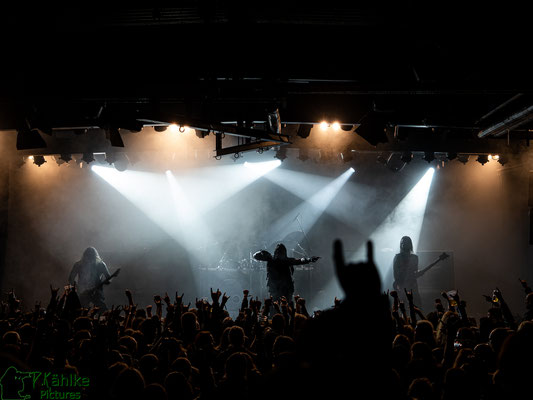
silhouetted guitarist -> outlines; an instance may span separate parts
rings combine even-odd
[[[69,277],[69,283],[74,286],[77,276],[77,291],[82,307],[89,307],[91,303],[102,311],[108,309],[104,301],[103,285],[109,283],[110,279],[118,274],[118,269],[112,276],[109,272],[107,266],[100,257],[97,251],[94,247],[88,247],[84,252],[82,258],[74,264]]]
[[[411,238],[407,236],[403,236],[400,242],[400,253],[395,255],[393,263],[393,269],[394,279],[393,288],[397,291],[399,296],[403,294],[405,289],[413,291],[413,301],[416,306],[421,307],[421,301],[417,283],[417,279],[427,272],[440,261],[449,257],[447,253],[442,253],[437,259],[422,270],[418,270],[418,256],[413,253],[413,246]],[[402,301],[407,301],[403,297]]]

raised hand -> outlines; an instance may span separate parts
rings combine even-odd
[[[219,299],[222,294],[218,288],[216,292],[213,292],[212,288],[210,288],[211,296],[213,302],[218,303]]]
[[[51,297],[55,299],[57,296],[59,289],[60,288],[54,288],[53,289],[52,284],[50,284],[51,296]]]
[[[413,302],[413,295],[412,290],[406,291],[408,290],[404,288],[404,291],[407,299],[410,304],[414,303]]]
[[[165,292],[165,295],[163,299],[166,304],[169,305],[170,305],[171,301],[169,296],[167,292]]]
[[[229,299],[230,297],[231,296],[227,296],[225,292],[224,292],[222,296],[222,300],[221,305],[223,308]]]
[[[279,301],[274,301],[273,304],[275,309],[277,313],[281,313],[281,311]]]
[[[161,296],[159,295],[155,295],[154,297],[154,301],[157,306],[160,306],[161,304]]]
[[[183,292],[181,296],[179,296],[177,290],[175,293],[175,302],[176,306],[178,306],[179,307],[182,303],[184,294]]]
[[[125,290],[125,294],[127,297],[128,301],[130,305],[133,304],[133,300],[131,291],[128,289]]]
[[[350,263],[346,265],[343,252],[343,246],[341,240],[335,240],[334,245],[333,257],[336,271],[340,284],[346,295],[346,300],[354,299],[356,295],[371,296],[379,296],[381,292],[381,281],[378,272],[374,263],[373,249],[373,245],[371,241],[367,241],[367,261],[360,262],[355,264]],[[361,285],[361,282],[365,282],[365,285]]]

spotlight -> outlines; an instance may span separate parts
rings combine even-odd
[[[403,161],[403,157],[404,156],[399,153],[394,153],[389,156],[389,157],[385,166],[389,169],[395,172],[397,172],[401,170],[406,164],[406,163],[407,162]]]
[[[167,126],[162,125],[158,125],[153,127],[155,131],[161,133],[161,132],[165,132],[167,130]]]
[[[112,165],[115,162],[116,158],[115,153],[106,153],[105,160],[108,164]]]
[[[286,153],[286,149],[284,146],[280,146],[276,153],[275,158],[279,159],[281,161],[285,160],[287,157]]]
[[[297,131],[297,135],[302,138],[307,138],[309,135],[312,128],[312,125],[310,124],[300,124]]]
[[[423,159],[429,163],[435,160],[435,156],[434,152],[424,152],[424,155]]]
[[[406,151],[402,153],[400,160],[405,163],[409,163],[412,160],[413,156],[412,152],[408,151]]]
[[[503,156],[499,156],[497,161],[503,166],[504,165],[508,162],[508,161],[507,157],[502,155]]]
[[[59,160],[61,160],[65,162],[65,163],[69,163],[72,159],[72,158],[71,154],[64,153],[60,155]]]
[[[308,150],[304,148],[300,148],[299,151],[298,159],[304,162],[309,159]]]
[[[498,161],[500,157],[500,156],[496,154],[497,155],[493,155],[492,158],[494,160]]]
[[[457,153],[452,152],[448,152],[446,156],[447,159],[451,161],[452,160],[456,159],[458,155],[457,154]]]
[[[234,153],[232,157],[233,157],[234,160],[236,160],[240,158],[240,154],[237,152],[235,153]]]
[[[348,132],[353,130],[354,126],[350,124],[351,125],[341,125],[341,129]]]
[[[178,130],[179,130],[180,133],[184,133],[188,128],[187,126],[181,125],[180,125]]]
[[[322,130],[326,130],[328,129],[329,125],[326,121],[322,121],[320,124],[320,129]]]
[[[121,172],[125,171],[129,165],[129,161],[125,153],[116,153],[115,156],[115,160],[113,164],[115,168],[116,169]]]
[[[46,161],[44,157],[45,156],[39,155],[35,155],[37,156],[33,156],[33,163],[37,165],[39,167],[45,163]]]
[[[477,159],[478,162],[482,165],[483,165],[489,161],[488,156],[486,155],[479,155]]]
[[[209,130],[205,131],[199,129],[195,129],[195,133],[197,137],[202,139],[209,135],[210,133],[210,131]]]
[[[93,155],[93,153],[83,153],[83,156],[81,160],[85,162],[86,164],[90,164],[91,162],[95,161],[95,159]]]
[[[457,160],[462,163],[465,164],[467,163],[469,159],[469,155],[467,154],[460,154],[457,156]]]
[[[171,124],[170,126],[169,124],[170,131],[175,133],[179,131],[179,128],[177,124]]]
[[[336,121],[335,120],[331,126],[334,131],[338,131],[340,128],[340,123]]]
[[[93,153],[96,162],[97,162],[102,165],[105,165],[106,161],[106,154],[104,153]]]

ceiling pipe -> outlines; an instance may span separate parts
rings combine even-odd
[[[533,105],[532,105],[514,114],[502,121],[483,130],[478,133],[479,138],[490,136],[498,137],[516,128],[525,124],[533,119]]]

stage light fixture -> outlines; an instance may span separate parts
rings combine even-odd
[[[121,172],[125,171],[129,165],[129,161],[125,153],[116,153],[115,156],[115,160],[113,164],[115,168],[116,169]]]
[[[488,156],[486,155],[480,154],[477,159],[478,162],[482,165],[483,165],[489,161]]]
[[[435,160],[435,156],[434,152],[424,152],[424,156],[423,159],[427,162],[429,163]]]
[[[344,125],[344,124],[340,126],[343,131],[347,131],[348,132],[353,130],[354,126],[350,124],[348,125]]]
[[[408,151],[406,151],[402,153],[401,158],[400,158],[402,162],[407,163],[408,163],[412,160],[413,156],[412,152]]]
[[[155,131],[161,133],[166,131],[167,130],[167,126],[163,125],[158,125],[153,127]]]
[[[494,155],[493,154],[492,159],[498,161],[500,157],[497,153],[496,155]]]
[[[287,157],[286,150],[285,146],[280,146],[278,150],[276,151],[275,158],[279,159],[280,161],[284,161]]]
[[[467,154],[458,154],[457,159],[457,161],[462,162],[460,163],[466,164],[469,160],[469,155]]]
[[[195,129],[195,133],[197,137],[202,139],[209,135],[210,133],[210,131],[208,130],[206,131],[198,129]]]
[[[45,156],[39,155],[35,155],[37,156],[33,156],[33,163],[39,167],[45,163],[46,162],[47,162],[44,157]]]
[[[170,131],[175,133],[179,131],[179,128],[177,124],[173,124],[169,125],[169,127]]]
[[[72,159],[72,158],[71,154],[63,153],[62,153],[59,158],[59,160],[61,160],[65,162],[65,163],[69,163]]]
[[[116,158],[115,153],[111,152],[107,153],[106,153],[105,157],[105,161],[109,164],[111,165],[115,162]]]
[[[336,121],[331,125],[331,126],[334,131],[336,131],[340,130],[340,123]]]
[[[389,169],[395,172],[397,172],[401,170],[406,164],[407,163],[403,161],[403,155],[399,153],[392,153],[389,157],[385,166]]]
[[[448,152],[446,156],[447,159],[451,161],[452,160],[456,159],[458,155],[456,154],[458,153],[452,152]]]
[[[310,135],[310,132],[312,128],[312,125],[310,124],[301,124],[298,126],[297,135],[300,137],[305,139],[306,138]]]
[[[497,161],[503,166],[508,162],[508,160],[506,156],[502,155],[503,156],[499,156]]]
[[[95,160],[94,156],[92,152],[87,152],[89,153],[83,153],[83,157],[80,159],[83,161],[87,164],[89,164]]]
[[[188,128],[188,127],[184,125],[180,125],[178,130],[179,130],[180,133],[185,133]]]
[[[329,125],[326,121],[322,121],[320,124],[320,129],[322,130],[326,130],[328,129]]]

